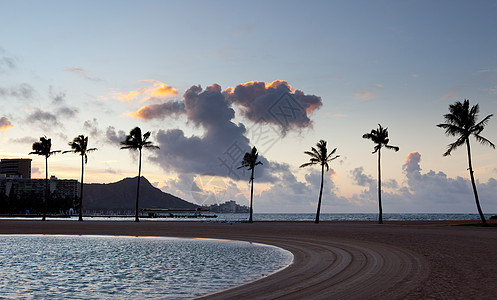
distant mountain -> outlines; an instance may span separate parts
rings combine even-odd
[[[84,209],[92,210],[94,209],[131,210],[135,210],[136,197],[137,177],[132,178],[126,178],[115,183],[103,184],[84,184],[84,202],[83,200]],[[166,193],[151,185],[149,181],[143,176],[140,181],[140,198],[139,203],[140,209],[147,208],[187,209],[194,209],[200,206],[186,201],[168,193]]]

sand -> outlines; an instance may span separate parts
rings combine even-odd
[[[281,271],[251,283],[204,297],[206,299],[421,299],[495,299],[497,295],[497,228],[484,228],[453,226],[456,222],[392,222],[380,225],[369,222],[323,222],[319,224],[304,222],[256,222],[252,224],[243,223],[191,222],[149,222],[55,221],[32,221],[0,220],[0,234],[64,234],[198,237],[230,239],[257,242],[274,245],[291,251],[294,255],[294,263]]]

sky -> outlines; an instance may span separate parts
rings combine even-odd
[[[99,148],[89,156],[85,177],[87,183],[108,183],[138,175],[138,152],[121,150],[119,142],[136,126],[152,133],[150,139],[160,150],[145,149],[142,173],[155,187],[197,204],[210,204],[233,200],[248,206],[250,197],[249,172],[239,168],[242,154],[256,145],[263,165],[255,169],[254,212],[315,212],[321,178],[320,167],[298,168],[310,158],[304,153],[322,139],[339,155],[325,175],[322,213],[377,213],[377,156],[372,154],[374,143],[361,137],[379,124],[388,129],[391,144],[401,148],[398,152],[383,150],[382,155],[383,212],[477,213],[469,179],[466,149],[460,148],[447,157],[441,155],[455,138],[446,136],[436,125],[442,122],[450,104],[467,99],[480,106],[480,119],[497,111],[497,1],[107,1],[0,1],[0,158],[32,158],[33,178],[44,178],[44,158],[30,155],[31,145],[43,136],[51,137],[54,150],[69,150],[68,142],[78,135],[89,136],[89,147]],[[484,213],[497,213],[497,167],[495,150],[472,141],[473,165]],[[80,158],[74,154],[62,154],[49,158],[49,174],[62,179],[80,179]],[[493,117],[481,135],[497,144],[497,117]]]

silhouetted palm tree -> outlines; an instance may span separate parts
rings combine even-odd
[[[45,184],[45,192],[44,207],[44,211],[42,221],[45,221],[46,219],[48,205],[47,204],[49,196],[48,173],[48,159],[51,155],[55,155],[57,153],[62,152],[59,150],[51,151],[51,139],[46,137],[40,137],[40,142],[34,142],[32,146],[33,151],[28,154],[34,154],[46,157],[45,158],[45,169],[46,173]]]
[[[135,221],[139,223],[138,211],[139,213],[139,193],[141,172],[142,156],[142,148],[146,148],[159,149],[159,147],[152,144],[148,139],[151,135],[150,131],[142,135],[140,127],[136,127],[131,130],[129,135],[127,135],[125,141],[122,141],[121,144],[122,145],[121,149],[130,149],[139,151],[139,165],[138,176],[137,191],[136,202]]]
[[[249,223],[253,223],[253,194],[254,176],[254,172],[255,166],[264,164],[262,162],[258,161],[258,153],[256,147],[254,146],[251,151],[252,152],[246,152],[241,163],[241,165],[238,169],[247,167],[249,171],[250,169],[251,171],[251,175],[250,179],[251,187],[250,206],[249,217]]]
[[[477,208],[479,214],[483,225],[488,226],[480,205],[475,181],[473,172],[470,147],[469,137],[474,136],[476,140],[483,145],[487,145],[495,149],[495,145],[487,139],[481,136],[480,134],[489,121],[493,114],[488,115],[484,119],[477,123],[479,109],[479,105],[477,104],[470,107],[469,100],[465,99],[462,104],[459,100],[453,104],[449,105],[449,114],[445,114],[444,117],[446,123],[438,124],[438,127],[445,129],[445,134],[449,136],[455,136],[459,137],[456,141],[448,145],[448,149],[442,156],[449,156],[453,150],[460,146],[466,144],[468,158],[469,170],[471,180]]]
[[[321,182],[320,191],[315,222],[317,224],[319,223],[320,211],[322,199],[322,195],[324,180],[324,170],[325,166],[327,172],[329,170],[329,166],[328,162],[329,162],[339,157],[339,155],[332,157],[336,153],[337,148],[333,149],[328,155],[327,142],[321,139],[316,145],[317,149],[311,146],[311,151],[305,151],[304,153],[310,156],[310,162],[302,164],[300,168],[318,164],[321,165]]]
[[[62,153],[67,153],[69,152],[76,153],[81,156],[81,185],[80,190],[79,213],[79,221],[83,221],[82,213],[83,209],[83,189],[84,185],[83,181],[84,177],[84,166],[87,162],[87,154],[97,150],[97,148],[87,148],[88,144],[88,138],[83,135],[79,135],[73,139],[73,141],[68,143],[72,150],[65,151]]]
[[[381,188],[381,148],[383,147],[397,151],[398,151],[400,147],[388,145],[389,140],[388,135],[388,129],[383,127],[378,123],[378,129],[374,129],[369,133],[367,133],[362,136],[363,138],[372,140],[376,144],[372,153],[378,153],[378,194],[379,214],[379,218],[378,220],[379,224],[383,224],[382,213]]]

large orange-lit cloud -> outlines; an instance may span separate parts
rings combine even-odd
[[[216,95],[224,101],[224,105],[234,112],[232,105],[238,106],[240,113],[249,120],[259,124],[269,124],[277,126],[283,135],[290,130],[306,128],[313,126],[309,114],[322,107],[322,99],[318,96],[305,94],[303,91],[295,89],[283,79],[267,83],[258,81],[253,81],[240,84],[235,87],[229,87],[223,91],[220,85],[214,84],[206,88],[203,94],[208,95]],[[198,101],[199,97],[194,95],[202,90],[200,86],[193,86],[183,94],[183,101],[170,101],[157,104],[145,105],[135,112],[128,113],[128,116],[145,120],[158,119],[163,119],[170,116],[176,116],[185,113],[188,119],[198,125],[196,114],[202,115],[205,111],[212,115],[211,106],[218,102]],[[143,89],[120,95],[123,101],[128,101],[146,94],[157,100],[161,96],[176,95],[176,90],[159,82],[150,80],[145,82],[154,83],[154,88],[147,90]]]
[[[276,80],[269,83],[253,81],[237,85],[235,88],[231,87],[226,89],[224,93],[231,102],[240,106],[242,115],[254,122],[258,123],[273,124],[280,128],[281,131],[284,135],[288,130],[305,128],[312,126],[312,121],[308,115],[322,106],[322,101],[319,96],[309,95],[300,90],[296,90],[284,80]]]
[[[157,80],[140,80],[143,82],[152,83],[152,86],[147,87],[143,88],[139,88],[136,90],[125,92],[114,91],[111,93],[112,97],[122,102],[130,102],[138,98],[142,101],[146,101],[155,98],[165,98],[169,96],[174,96],[178,94],[176,89]]]
[[[0,132],[1,130],[4,134],[9,128],[13,127],[12,123],[5,117],[1,117],[0,120]]]

